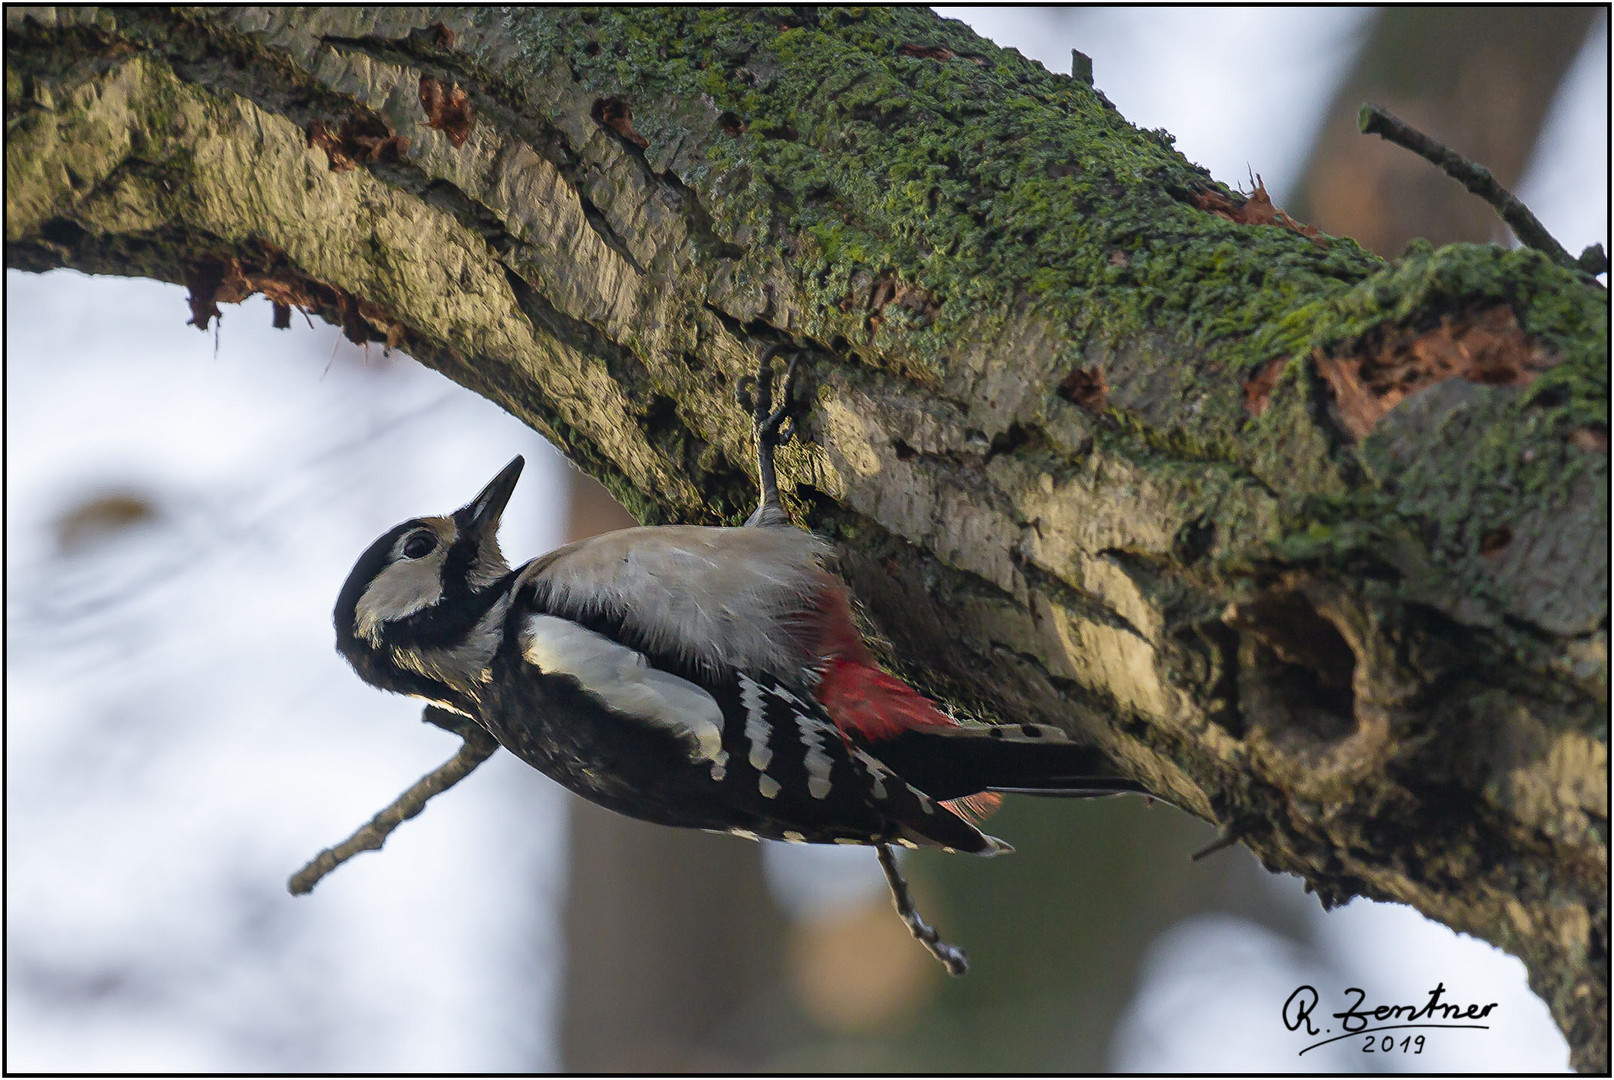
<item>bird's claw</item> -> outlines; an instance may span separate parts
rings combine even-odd
[[[756,373],[737,380],[735,397],[751,416],[758,471],[759,506],[746,523],[761,526],[788,524],[788,519],[780,505],[774,456],[775,450],[789,441],[796,432],[796,423],[791,414],[793,382],[800,354],[794,352],[776,386],[773,360],[779,353],[792,347],[787,341],[768,346],[759,356]],[[779,404],[775,407],[774,400],[776,388]]]
[[[754,415],[755,411],[754,389],[756,385],[756,375],[748,374],[738,378],[735,387],[735,400],[746,413]]]
[[[799,353],[793,354],[777,384],[777,396],[779,403],[775,408],[774,358],[791,346],[787,343],[777,343],[766,348],[759,358],[757,374],[741,377],[736,386],[737,401],[752,414],[755,437],[761,442],[768,442],[775,446],[785,445],[795,433],[795,424],[791,414],[794,380],[799,360]]]

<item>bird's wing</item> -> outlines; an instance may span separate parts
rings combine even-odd
[[[814,615],[818,595],[833,579],[822,567],[830,549],[823,540],[796,528],[734,528],[687,526],[661,526],[620,530],[568,545],[530,564],[521,577],[537,587],[537,607],[596,627],[608,626],[613,636],[673,666],[706,671],[759,670],[796,686],[814,663]]]

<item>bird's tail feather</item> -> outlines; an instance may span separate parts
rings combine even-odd
[[[960,724],[956,726],[915,729],[870,745],[870,750],[897,773],[938,800],[958,801],[985,793],[1008,793],[1074,797],[1097,797],[1126,793],[1149,794],[1140,783],[1124,776],[1099,748],[1075,742],[1061,729],[1037,724],[997,725]],[[975,811],[989,808],[978,804]]]

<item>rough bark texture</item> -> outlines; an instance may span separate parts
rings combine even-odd
[[[931,691],[981,715],[1059,723],[1085,734],[1178,806],[1233,827],[1268,866],[1302,875],[1327,905],[1358,895],[1402,902],[1519,955],[1569,1038],[1579,1069],[1607,1069],[1607,293],[1528,250],[1418,247],[1390,266],[1349,242],[1259,223],[1158,133],[1132,129],[1090,85],[1046,70],[922,9],[8,9],[6,16],[6,265],[140,275],[190,284],[196,321],[253,291],[319,312],[355,338],[401,347],[550,435],[646,522],[738,522],[753,498],[747,425],[731,389],[760,344],[788,337],[810,353],[804,438],[781,456],[792,509],[840,546],[844,570],[898,667]]]

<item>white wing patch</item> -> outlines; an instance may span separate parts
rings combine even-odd
[[[888,797],[888,791],[884,781],[894,778],[894,774],[880,761],[862,749],[853,747],[853,755],[865,768],[872,778],[871,791],[876,800],[885,801]]]
[[[525,659],[546,673],[571,675],[590,693],[610,708],[693,740],[698,748],[693,759],[716,762],[722,753],[723,715],[717,700],[698,685],[672,674],[650,667],[642,654],[567,619],[536,614],[528,619],[519,638]]]
[[[746,710],[744,733],[750,744],[748,759],[751,766],[760,773],[765,772],[772,757],[771,748],[767,745],[771,729],[765,718],[761,690],[757,683],[742,672],[738,676],[742,702]]]
[[[813,799],[824,799],[829,795],[831,787],[832,760],[825,751],[822,741],[825,731],[824,727],[806,713],[796,713],[796,720],[799,733],[805,749],[805,764],[808,774],[808,791]]]
[[[804,764],[808,774],[808,788],[810,796],[816,799],[826,799],[831,789],[832,760],[825,751],[822,739],[827,729],[814,719],[806,703],[783,686],[771,686],[769,692],[791,707],[804,749]],[[743,676],[742,687],[751,681]]]

